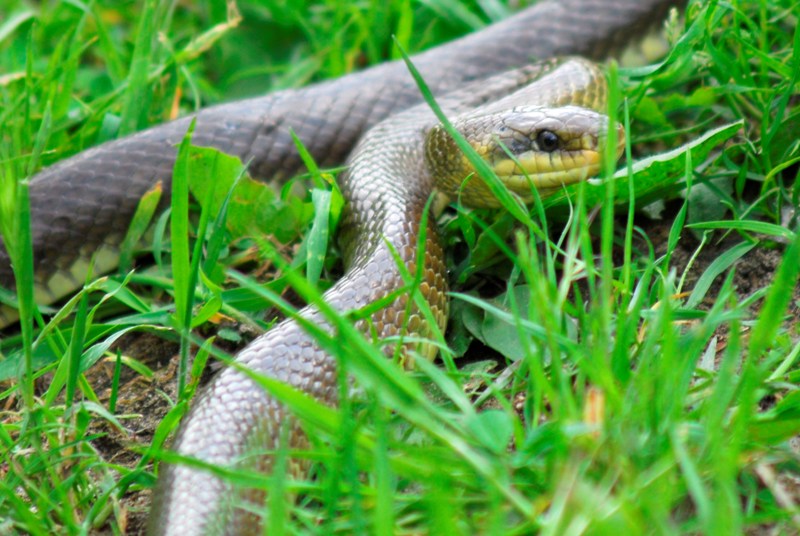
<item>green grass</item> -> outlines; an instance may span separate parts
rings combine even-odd
[[[600,184],[582,185],[525,209],[495,212],[454,208],[439,219],[449,248],[453,293],[449,331],[437,338],[444,362],[404,373],[352,327],[350,320],[329,312],[340,336],[318,335],[364,391],[335,411],[268,379],[257,379],[309,424],[317,479],[299,482],[285,478],[285,452],[279,454],[273,477],[211,467],[237,482],[288,490],[269,499],[271,532],[556,534],[601,533],[739,533],[767,527],[781,534],[800,531],[796,487],[800,459],[791,441],[800,431],[798,297],[799,244],[798,215],[800,33],[792,0],[693,6],[686,21],[669,24],[670,53],[653,66],[612,69],[619,119],[630,125],[626,160]],[[87,147],[211,103],[301,85],[401,55],[393,40],[411,54],[508,13],[505,3],[408,2],[237,2],[241,17],[218,3],[196,2],[190,10],[153,0],[137,3],[6,3],[0,7],[0,227],[13,248],[19,293],[0,297],[21,307],[20,330],[5,330],[0,348],[0,533],[63,534],[139,531],[145,512],[134,500],[155,483],[152,460],[172,456],[161,448],[191,400],[208,359],[226,359],[254,331],[270,326],[269,306],[292,310],[282,296],[288,287],[313,302],[337,270],[338,254],[329,237],[342,206],[329,172],[309,165],[313,187],[309,193],[273,192],[249,181],[236,160],[187,147],[177,183],[206,204],[198,219],[189,218],[186,203],[173,202],[171,220],[157,214],[150,249],[156,263],[86,283],[86,289],[41,317],[33,307],[25,176]],[[135,436],[124,385],[136,379],[152,381],[155,399],[169,399],[161,424]],[[125,342],[141,332],[158,334],[190,375],[161,384],[159,369]],[[259,229],[271,238],[247,236],[254,213],[238,198],[258,199]],[[210,191],[197,184],[204,174],[200,159],[224,185]],[[171,235],[200,237],[195,243],[170,240]],[[272,273],[265,283],[250,274]]]

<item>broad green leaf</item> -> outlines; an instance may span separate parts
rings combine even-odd
[[[613,175],[615,196],[616,203],[628,203],[630,190],[632,187],[640,207],[652,201],[677,194],[683,187],[682,179],[684,175],[686,153],[691,152],[691,161],[697,164],[702,163],[715,148],[735,135],[743,127],[743,122],[739,121],[712,130],[700,137],[670,151],[639,160],[632,165],[632,172],[629,177],[627,169],[622,168]],[[567,187],[544,199],[542,203],[547,208],[567,206],[569,200],[582,185],[576,184]],[[601,185],[591,180],[585,191],[587,206],[592,206],[602,202],[604,189]]]
[[[509,414],[504,411],[498,410],[488,410],[476,414],[469,418],[467,422],[467,426],[481,443],[492,452],[497,454],[501,454],[508,448],[513,432],[513,423]]]
[[[214,188],[210,209],[212,215],[218,214],[230,191],[231,195],[227,209],[226,227],[234,238],[273,234],[283,241],[294,235],[305,215],[299,209],[304,208],[287,204],[280,200],[275,192],[269,185],[255,180],[244,174],[244,166],[239,159],[211,148],[193,146],[190,152],[192,169],[189,186],[194,197],[202,204],[206,201],[209,188]]]
[[[714,220],[719,220],[724,218],[729,209],[728,203],[720,202],[723,199],[730,198],[733,192],[733,182],[731,178],[724,177],[720,179],[714,179],[708,183],[693,184],[688,196],[689,203],[688,208],[687,221],[691,223],[696,223]]]
[[[509,359],[516,360],[523,358],[525,354],[523,343],[520,339],[518,327],[506,317],[495,316],[491,311],[486,311],[481,330],[485,343],[496,350]],[[513,288],[514,298],[513,302],[518,307],[517,311],[509,311],[511,318],[515,318],[519,315],[526,319],[530,297],[530,291],[527,286],[522,285]],[[509,302],[507,295],[503,294],[494,301],[506,309]]]

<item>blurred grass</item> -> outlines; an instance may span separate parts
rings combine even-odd
[[[716,127],[742,121],[736,139],[653,179],[663,190],[649,197],[636,180],[572,192],[570,210],[544,211],[550,201],[511,215],[461,209],[442,218],[456,284],[448,343],[454,355],[467,354],[470,364],[458,370],[422,365],[416,374],[403,373],[341,318],[330,313],[342,336],[323,340],[355,377],[365,393],[335,412],[269,381],[262,382],[310,424],[313,450],[305,455],[320,462],[315,482],[267,479],[217,468],[234,481],[279,486],[301,497],[296,505],[272,499],[273,527],[290,532],[359,533],[740,533],[764,527],[777,533],[798,532],[798,454],[790,442],[800,431],[797,309],[799,111],[800,33],[791,0],[693,4],[686,23],[671,21],[672,52],[660,65],[620,70],[620,115],[631,123],[629,154],[636,159],[698,139]],[[0,7],[0,220],[6,243],[15,243],[23,335],[7,330],[0,344],[0,445],[0,533],[81,534],[100,528],[117,533],[140,530],[141,512],[125,498],[154,484],[149,465],[186,406],[180,397],[149,445],[138,445],[136,461],[120,464],[99,446],[111,427],[130,440],[123,418],[84,374],[105,357],[147,378],[154,374],[142,362],[109,349],[130,330],[183,334],[184,354],[190,339],[203,347],[184,394],[193,394],[207,354],[226,357],[190,327],[221,314],[255,327],[269,323],[259,312],[290,284],[310,301],[319,296],[314,283],[335,265],[335,252],[321,262],[327,229],[311,209],[335,205],[336,193],[267,195],[273,218],[289,222],[277,244],[265,240],[219,243],[219,227],[207,238],[212,260],[200,258],[203,243],[183,245],[180,257],[161,217],[155,228],[153,269],[99,280],[64,306],[60,315],[46,324],[32,311],[23,178],[34,170],[110,138],[181,115],[202,105],[309,83],[400,55],[391,38],[411,54],[509,13],[504,1],[456,3],[447,0],[368,2],[148,2],[3,3]],[[782,258],[772,278],[753,278],[754,287],[736,289],[735,270],[752,270],[755,254]],[[267,264],[279,267],[277,281],[262,286],[238,272]],[[663,216],[662,224],[630,216],[613,203],[596,204],[605,197]],[[316,228],[289,260],[283,243],[298,239],[310,224]],[[221,329],[217,337],[237,342],[237,332]],[[327,175],[318,171],[314,187],[325,187]],[[171,225],[193,226],[183,215]],[[682,198],[674,184],[690,186]],[[299,272],[309,260],[309,279]]]

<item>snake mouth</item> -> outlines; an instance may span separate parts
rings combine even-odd
[[[551,160],[538,155],[532,155],[528,158],[518,158],[521,167],[513,163],[513,171],[498,168],[497,173],[502,182],[512,191],[526,197],[531,197],[530,191],[532,187],[538,190],[551,189],[576,183],[587,179],[599,173],[601,159],[599,153],[594,151],[584,151],[576,154],[562,155],[560,160],[568,159],[572,164],[567,167],[546,169],[541,163],[549,164]],[[504,162],[500,168],[506,168],[505,162]]]
[[[493,167],[496,174],[507,188],[528,200],[534,198],[530,188],[536,188],[540,196],[549,194],[564,186],[587,180],[601,172],[607,138],[603,133],[598,136],[588,134],[575,139],[563,150],[555,152],[527,151],[517,156],[514,160],[507,158],[495,163]],[[617,129],[616,146],[614,161],[623,154],[626,142],[624,129],[620,124]]]

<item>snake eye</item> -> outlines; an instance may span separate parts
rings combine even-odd
[[[537,135],[536,140],[539,150],[547,152],[554,152],[559,146],[559,136],[550,130],[542,130]]]

